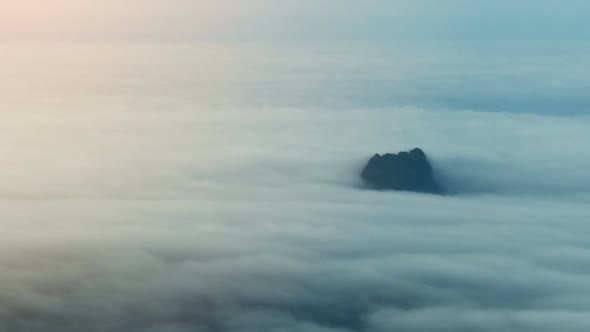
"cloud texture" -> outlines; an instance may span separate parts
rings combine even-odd
[[[440,106],[331,106],[320,98],[367,96],[369,87],[350,95],[337,84],[342,77],[360,84],[377,73],[393,95],[406,85],[393,82],[402,74],[411,95],[425,86],[442,86],[457,74],[445,72],[447,62],[420,60],[383,65],[367,54],[372,65],[334,53],[321,57],[286,57],[214,51],[212,58],[205,47],[193,53],[181,45],[181,52],[164,53],[119,51],[96,59],[95,47],[29,53],[44,55],[41,66],[37,55],[2,59],[2,69],[9,79],[2,89],[5,112],[0,125],[0,216],[0,331],[18,332],[441,332],[552,331],[585,332],[590,328],[590,248],[589,243],[590,156],[586,146],[590,138],[590,118],[580,113],[565,118],[556,110],[537,114],[454,110]],[[362,190],[357,175],[373,153],[396,152],[418,146],[428,152],[440,178],[455,194],[448,197]],[[524,83],[555,76],[571,84],[577,81],[563,72],[557,73],[531,62],[514,75],[520,80],[500,80],[514,89],[520,91]],[[484,73],[496,72],[475,62],[463,86],[487,86]],[[247,103],[235,95],[256,90],[257,103]],[[513,61],[509,66],[501,63],[494,69],[515,69]],[[288,94],[302,103],[280,98]],[[474,63],[457,58],[463,66]]]
[[[0,328],[11,331],[126,331],[149,332],[232,331],[585,331],[590,325],[586,312],[590,307],[587,231],[589,178],[585,171],[590,163],[583,144],[588,140],[589,119],[526,115],[440,111],[407,108],[345,111],[288,109],[155,112],[110,112],[37,116],[34,121],[15,118],[4,126],[27,130],[30,134],[2,145],[5,151],[13,148],[12,164],[3,164],[2,214],[3,219]],[[374,151],[394,151],[420,145],[430,152],[444,182],[455,187],[458,195],[451,197],[365,191],[357,187],[359,168]]]

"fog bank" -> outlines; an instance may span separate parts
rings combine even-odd
[[[589,327],[590,292],[588,234],[590,177],[585,171],[590,164],[585,145],[590,139],[589,118],[503,113],[487,113],[411,107],[374,109],[235,108],[214,110],[179,106],[174,111],[125,109],[76,112],[53,110],[14,114],[3,121],[1,208],[3,232],[0,255],[0,330],[36,332],[104,332],[287,331],[300,332],[371,331],[586,331]],[[442,181],[456,192],[447,197],[359,189],[359,171],[371,154],[404,150],[417,146],[427,150]]]

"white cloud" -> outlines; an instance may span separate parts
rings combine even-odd
[[[144,113],[137,111],[103,112],[60,118],[55,115],[19,123],[19,128],[39,136],[27,136],[30,141],[4,141],[3,148],[22,152],[21,165],[4,166],[2,256],[0,328],[13,331],[91,331],[390,331],[496,331],[500,329],[585,331],[589,322],[581,312],[588,309],[587,234],[589,178],[579,171],[588,167],[584,144],[588,139],[588,119],[524,115],[400,109],[376,110],[233,110]],[[359,167],[374,152],[396,151],[418,145],[430,152],[438,168],[449,176],[444,181],[464,190],[455,198],[365,191],[355,187]],[[11,193],[35,197],[41,192],[51,199],[10,201]],[[6,176],[18,168],[22,176]],[[487,194],[475,197],[472,188]]]
[[[20,332],[101,332],[288,331],[293,332],[470,331],[588,331],[590,302],[588,233],[590,180],[587,171],[590,161],[585,145],[590,139],[588,116],[559,116],[561,108],[548,114],[487,113],[450,110],[440,107],[359,107],[349,101],[371,93],[372,86],[355,93],[336,91],[342,78],[361,83],[376,74],[382,81],[401,76],[392,87],[416,94],[421,86],[443,86],[459,67],[469,67],[466,85],[486,86],[480,77],[517,68],[514,58],[506,65],[455,58],[456,68],[432,52],[423,57],[378,55],[365,48],[352,55],[337,49],[320,56],[306,52],[273,54],[182,46],[171,52],[156,52],[157,47],[103,49],[94,45],[53,51],[44,47],[20,53],[11,48],[1,67],[10,79],[2,85],[5,113],[0,126],[0,210],[2,230],[0,250],[0,330]],[[394,152],[420,146],[429,153],[442,181],[457,193],[448,197],[362,190],[357,174],[373,152]],[[543,60],[514,75],[520,83],[558,74]],[[333,98],[342,97],[346,107],[334,107],[319,98],[331,93]],[[251,92],[257,102],[247,103],[237,95]],[[294,107],[281,92],[303,102]],[[505,80],[507,88],[519,88],[512,80]]]

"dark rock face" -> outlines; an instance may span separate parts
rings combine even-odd
[[[401,152],[398,154],[389,154],[381,155],[377,154],[371,158],[369,162],[362,172],[361,176],[366,185],[374,189],[383,190],[389,190],[410,191],[424,193],[443,194],[442,188],[435,180],[432,175],[432,168],[424,152],[420,149],[416,148],[408,152]]]

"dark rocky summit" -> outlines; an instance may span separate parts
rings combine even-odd
[[[401,152],[398,154],[389,154],[381,155],[377,154],[371,158],[369,162],[362,172],[361,176],[366,185],[374,189],[383,190],[392,190],[407,191],[436,194],[443,194],[442,188],[434,179],[432,173],[432,168],[424,152],[417,147],[409,152]]]

